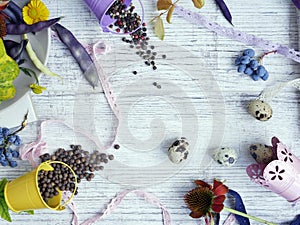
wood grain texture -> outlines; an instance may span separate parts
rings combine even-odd
[[[121,146],[120,150],[108,150],[116,156],[116,161],[127,165],[124,170],[108,165],[103,174],[97,174],[95,180],[89,183],[81,182],[79,189],[79,194],[74,200],[77,206],[80,222],[102,211],[117,192],[130,188],[127,181],[121,184],[117,183],[121,178],[131,180],[136,184],[145,180],[153,185],[141,188],[158,196],[169,211],[174,225],[183,225],[204,224],[203,221],[194,220],[188,216],[189,211],[182,200],[185,193],[193,188],[193,179],[206,179],[210,181],[214,178],[225,180],[227,185],[240,193],[244,200],[249,214],[279,223],[292,219],[299,211],[299,207],[294,207],[279,196],[252,183],[246,175],[245,168],[254,161],[250,156],[248,150],[250,144],[259,142],[269,144],[272,136],[276,135],[299,157],[299,92],[288,87],[271,102],[275,114],[271,120],[263,123],[253,119],[246,111],[248,101],[254,98],[266,87],[299,77],[299,65],[277,54],[265,57],[264,64],[270,73],[270,78],[265,82],[261,81],[255,82],[245,75],[238,74],[234,65],[235,58],[244,49],[250,46],[218,36],[204,28],[190,24],[175,14],[170,25],[165,23],[166,33],[165,42],[159,42],[154,35],[151,24],[148,25],[148,35],[161,54],[165,53],[170,59],[168,66],[163,64],[167,61],[158,60],[158,70],[153,72],[143,65],[143,61],[135,56],[135,52],[127,46],[122,45],[121,37],[102,32],[95,18],[81,0],[45,0],[52,17],[63,16],[62,24],[71,30],[80,41],[87,44],[102,40],[114,47],[121,45],[121,49],[115,51],[109,59],[101,58],[107,71],[115,95],[125,118],[118,140]],[[32,97],[39,121],[30,125],[21,133],[25,143],[35,139],[40,121],[48,119],[59,119],[82,126],[82,130],[87,130],[98,137],[104,145],[109,144],[116,126],[116,121],[107,103],[101,88],[93,90],[84,79],[77,64],[63,44],[52,38],[48,67],[64,77],[64,81],[42,76],[40,85],[47,86],[48,91]],[[232,13],[234,28],[297,49],[299,39],[296,10],[290,1],[283,0],[263,1],[258,0],[246,1],[231,0],[226,2]],[[132,195],[128,195],[113,214],[94,224],[116,225],[114,224],[130,225],[137,224],[158,225],[162,224],[161,210],[139,199]],[[70,224],[72,215],[69,209],[62,212],[44,210],[36,211],[34,216],[12,213],[13,224],[28,224],[61,225]],[[96,148],[92,144],[60,124],[52,124],[45,132],[45,138],[49,143],[49,150],[52,151],[59,147],[66,147],[74,142],[87,143],[86,148]],[[193,138],[192,156],[186,164],[178,167],[168,164],[166,151],[172,141],[182,135]],[[208,160],[203,161],[203,156],[212,154],[214,149],[210,142],[223,146],[234,147],[239,153],[239,161],[232,167],[226,168]],[[179,1],[180,5],[200,13],[225,26],[230,26],[224,18],[213,0],[207,0],[203,10],[194,10],[191,1]],[[30,170],[29,164],[23,161],[18,169],[2,168],[2,175],[12,179]],[[187,50],[191,56],[188,61],[192,72],[186,73],[175,67]],[[146,11],[145,22],[156,16],[155,3],[149,0],[142,0]],[[159,82],[163,88],[157,89],[152,83]],[[160,181],[150,177],[161,177],[154,173],[164,174]],[[132,75],[131,70],[138,70],[138,75]],[[262,53],[262,49],[255,49],[257,55]],[[143,167],[153,168],[153,174]],[[222,213],[222,219],[226,218],[226,213]],[[216,90],[221,95],[214,95]],[[175,45],[179,48],[169,48]]]

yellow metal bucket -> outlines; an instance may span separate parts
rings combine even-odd
[[[54,198],[49,199],[47,203],[44,201],[40,193],[38,185],[38,173],[40,170],[51,171],[55,169],[50,165],[53,163],[58,163],[62,164],[66,166],[70,169],[73,174],[75,178],[75,190],[77,186],[77,181],[75,172],[66,164],[62,162],[58,161],[48,161],[42,163],[35,169],[30,172],[19,177],[14,180],[8,182],[5,187],[4,192],[5,200],[8,206],[12,211],[17,212],[29,210],[41,209],[46,208],[54,210],[61,210],[65,209],[65,205],[71,201],[75,194],[75,191],[72,194],[68,200],[61,205],[62,199],[62,193],[60,190],[58,195],[53,197]]]

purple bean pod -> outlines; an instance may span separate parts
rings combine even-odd
[[[7,18],[8,18],[9,22],[17,24],[18,22],[19,24],[19,22],[15,14],[13,13],[15,12],[13,12],[7,8],[5,8],[2,12],[4,13]]]
[[[8,3],[7,9],[11,11],[15,16],[17,20],[17,23],[24,23],[23,17],[22,10],[13,0],[10,0],[9,5]]]
[[[292,0],[292,1],[297,8],[298,9],[300,9],[300,0]]]
[[[56,24],[51,27],[52,30],[56,32],[59,38],[66,46],[70,51],[72,55],[77,62],[86,79],[90,84],[93,88],[98,85],[99,80],[97,72],[97,69],[91,57],[86,50],[81,44],[75,37],[70,30],[69,30],[57,22]]]
[[[19,43],[11,40],[4,40],[4,43],[7,54],[16,61],[18,62],[20,60],[22,52],[23,52],[28,42],[28,40],[23,40]]]
[[[221,11],[223,15],[230,24],[233,25],[232,22],[232,17],[229,9],[224,1],[225,0],[215,0]]]
[[[26,34],[32,32],[38,32],[42,30],[50,27],[58,22],[62,17],[59,17],[45,21],[42,21],[31,25],[25,24],[14,24],[10,23],[6,25],[7,33],[7,34],[14,35],[21,35]]]

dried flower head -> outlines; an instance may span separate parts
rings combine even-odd
[[[236,191],[231,190],[220,181],[214,179],[213,186],[201,180],[195,180],[195,183],[198,187],[190,191],[186,194],[184,199],[186,204],[191,211],[190,216],[194,218],[198,218],[203,217],[205,218],[206,225],[214,225],[213,214],[215,213],[219,213],[223,210],[240,216],[241,217],[248,218],[247,220],[243,219],[237,219],[241,225],[241,221],[247,221],[250,225],[249,219],[251,219],[264,224],[271,225],[277,225],[277,224],[255,217],[250,215],[246,213],[246,209],[240,196]],[[233,195],[232,196],[236,199],[235,204],[236,209],[232,209],[224,206],[224,202],[226,198],[225,194]]]
[[[190,214],[191,217],[196,218],[205,217],[207,224],[209,224],[212,219],[212,214],[221,212],[224,207],[225,195],[228,191],[228,187],[224,185],[221,181],[214,180],[213,186],[205,182],[200,180],[195,181],[198,187],[188,192],[185,196],[185,202],[188,207],[192,212]]]

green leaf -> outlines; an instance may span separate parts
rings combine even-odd
[[[169,10],[167,15],[166,20],[170,25],[171,21],[171,20],[175,7],[176,6],[172,5]]]
[[[164,29],[163,20],[159,17],[158,17],[154,25],[154,32],[158,37],[161,40],[165,39],[164,38],[165,33]]]
[[[3,194],[5,186],[7,182],[8,182],[6,178],[3,178],[0,182],[0,192],[2,192]]]
[[[34,215],[34,210],[25,210],[27,211],[22,211],[24,212],[31,215]]]
[[[6,203],[4,198],[0,198],[0,214],[1,218],[10,222],[12,222],[8,209],[8,207]]]
[[[24,74],[30,77],[34,76],[35,79],[37,84],[39,84],[39,81],[37,76],[35,72],[36,71],[34,71],[31,69],[23,67],[19,67],[21,71],[22,70],[24,73]]]
[[[195,7],[199,9],[203,7],[205,3],[205,1],[203,0],[192,0],[193,3]]]
[[[5,186],[7,183],[8,182],[6,178],[3,178],[0,182],[0,197],[4,198],[4,190]]]
[[[157,3],[157,9],[160,10],[166,10],[172,5],[172,1],[170,0],[158,0]]]

